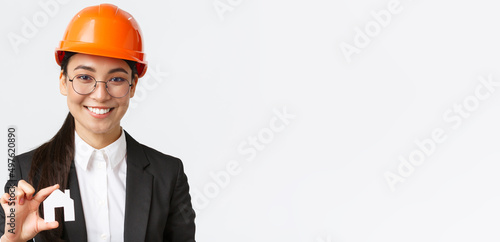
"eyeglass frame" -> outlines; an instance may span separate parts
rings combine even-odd
[[[97,83],[100,82],[105,83],[105,87],[106,91],[111,97],[118,98],[122,98],[126,96],[130,91],[130,90],[133,85],[130,81],[124,78],[129,84],[128,87],[129,87],[127,91],[124,95],[120,97],[116,97],[114,96],[109,92],[108,85],[107,85],[110,80],[111,82],[111,79],[107,81],[97,81],[97,80],[94,76],[87,74],[77,74],[71,79],[68,78],[68,79],[72,84],[73,89],[77,94],[82,95],[88,95],[94,92],[97,88]],[[83,76],[84,75],[91,77],[95,82],[94,81],[94,86],[91,92],[84,94],[82,94],[77,91],[76,90],[74,86],[73,80],[77,77],[79,76]]]

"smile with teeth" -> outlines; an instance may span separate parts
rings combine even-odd
[[[109,112],[112,108],[105,109],[101,109],[97,108],[87,107],[88,109],[89,110],[94,113],[97,114],[105,114]]]

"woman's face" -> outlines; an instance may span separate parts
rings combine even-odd
[[[79,135],[117,135],[120,131],[120,122],[128,108],[130,98],[134,96],[137,79],[137,74],[132,82],[131,69],[125,61],[119,59],[83,54],[75,54],[69,60],[67,68],[67,77],[61,73],[60,80],[60,88],[61,94],[67,96],[67,102],[69,109],[75,120],[75,127]],[[104,82],[112,79],[117,80],[124,78],[133,84],[128,93],[124,97],[118,98],[112,97],[107,91]],[[83,75],[83,78],[88,80],[90,75],[98,82],[96,88],[92,93],[86,95],[82,95],[76,92],[73,88],[73,84],[67,79],[73,79],[74,83],[76,75]]]

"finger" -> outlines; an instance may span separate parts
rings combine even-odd
[[[24,191],[25,195],[28,200],[31,200],[33,195],[35,192],[35,190],[30,184],[23,180],[20,180],[18,183],[18,188],[20,188]]]
[[[9,194],[8,193],[4,193],[1,197],[0,203],[3,204],[3,203],[7,203],[9,196]]]
[[[9,201],[10,195],[7,193],[5,193],[1,196],[0,203],[3,207],[4,204],[7,205]]]
[[[14,191],[15,190],[14,194],[16,195],[16,199],[20,200],[19,201],[19,205],[23,205],[24,204],[25,194],[24,190],[21,188],[17,187],[13,187]]]
[[[35,195],[33,199],[39,203],[42,203],[45,199],[48,196],[54,191],[59,188],[59,184],[58,184],[42,189]]]
[[[4,213],[6,214],[10,211],[9,207],[13,205],[11,203],[14,199],[14,197],[11,197],[9,193],[5,193],[1,196],[0,201],[0,203],[3,209],[4,209]]]
[[[39,219],[37,223],[37,229],[35,231],[38,233],[45,230],[49,230],[57,228],[59,225],[60,224],[56,221],[50,222],[46,222],[42,219]]]

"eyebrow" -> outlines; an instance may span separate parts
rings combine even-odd
[[[118,72],[122,72],[126,74],[130,74],[123,68],[119,67],[118,68],[110,69],[112,70],[108,71],[108,74],[110,74]]]
[[[76,70],[81,69],[89,71],[95,72],[97,71],[93,68],[88,66],[82,65],[80,65],[75,68],[73,69]]]
[[[96,72],[95,68],[88,66],[82,65],[80,65],[73,69],[76,70],[81,69],[93,72]],[[110,74],[118,72],[122,72],[126,74],[128,74],[128,73],[124,68],[118,67],[119,68],[115,68],[108,71],[108,74]]]

